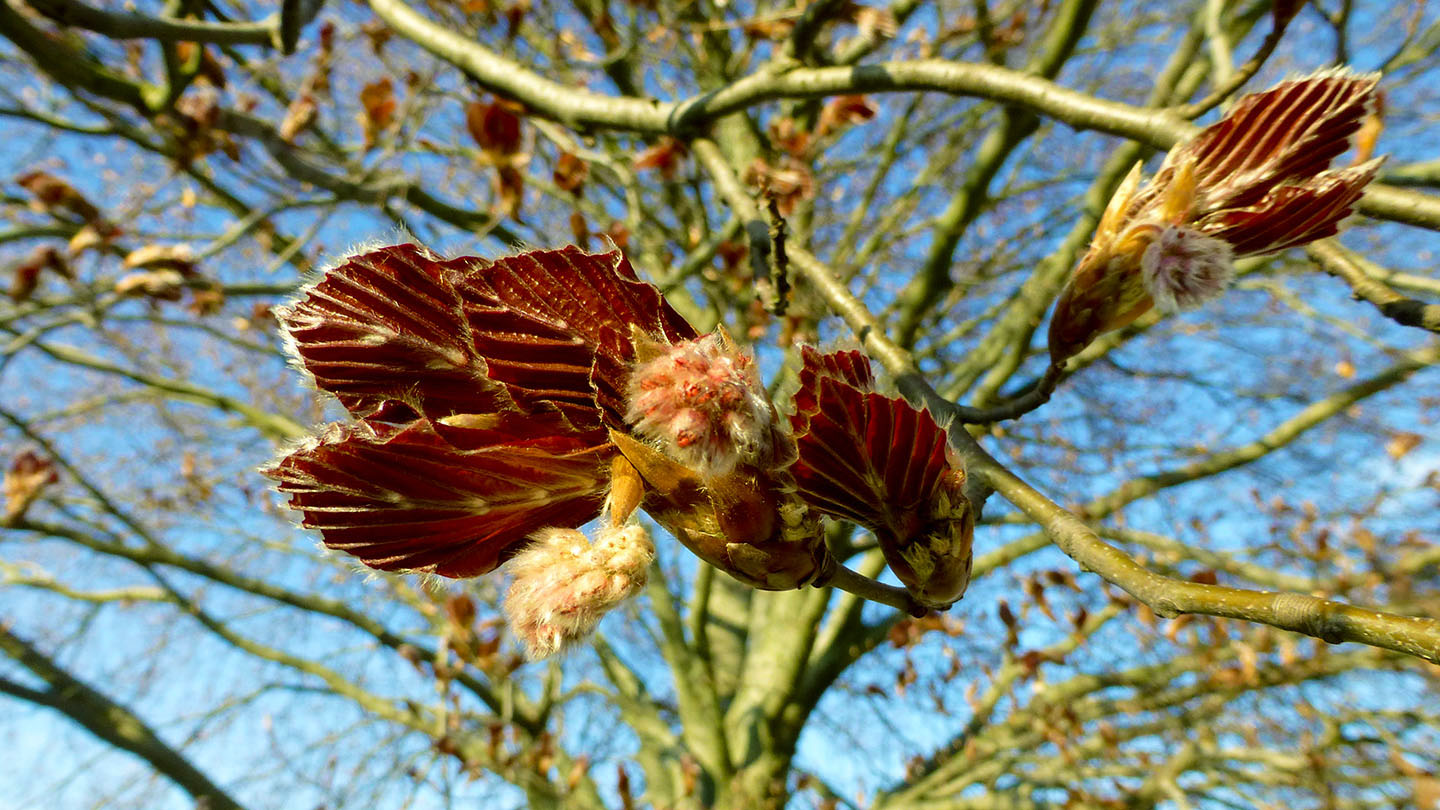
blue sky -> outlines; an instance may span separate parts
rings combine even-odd
[[[167,607],[145,604],[99,610],[32,590],[12,588],[0,595],[5,619],[82,676],[135,707],[216,780],[255,807],[314,806],[337,794],[360,806],[436,808],[452,800],[489,807],[523,806],[515,791],[490,778],[469,782],[416,735],[392,740],[392,729],[316,689],[317,682],[240,655]],[[1242,289],[1218,307],[1168,322],[1060,392],[1043,413],[1012,428],[1007,442],[1028,452],[1026,473],[1045,491],[1073,503],[1107,491],[1128,477],[1175,463],[1175,436],[1210,448],[1236,445],[1301,407],[1285,397],[1260,403],[1242,395],[1275,372],[1291,379],[1291,393],[1305,397],[1342,387],[1329,350],[1344,337],[1286,312],[1264,291]],[[275,451],[257,432],[182,404],[139,402],[107,408],[98,418],[68,417],[42,423],[89,475],[121,492],[127,507],[143,511],[164,543],[304,592],[317,592],[360,604],[396,629],[417,630],[427,623],[419,612],[333,554],[317,564],[314,539],[274,512],[254,469]],[[1385,492],[1399,493],[1367,526],[1396,534],[1412,527],[1434,539],[1435,492],[1419,485],[1440,463],[1430,443],[1393,465],[1377,452],[1366,424],[1433,435],[1413,392],[1433,390],[1438,374],[1428,370],[1406,388],[1366,403],[1361,414],[1324,425],[1308,440],[1211,485],[1181,488],[1124,510],[1126,524],[1225,549],[1244,550],[1269,537],[1267,519],[1254,508],[1254,490],[1317,503],[1342,530],[1346,512]],[[866,696],[866,685],[888,687],[904,653],[885,648],[855,667],[822,703],[796,762],[850,793],[872,793],[898,777],[910,756],[930,751],[964,722],[966,677],[934,687],[950,714],[940,714],[924,682],[903,698]],[[108,751],[56,713],[5,700],[0,737],[15,755],[0,765],[0,807],[189,806],[187,799],[128,755]],[[141,322],[149,305],[138,301],[118,306],[101,332],[79,324],[55,329],[44,337],[125,364],[138,364],[237,398],[272,391],[271,405],[308,424],[338,415],[315,407],[279,357],[220,345],[194,330],[153,330]],[[162,239],[227,228],[229,214],[204,206],[179,215],[173,203],[189,181],[171,182],[171,169],[115,142],[54,133],[12,117],[2,120],[8,150],[1,178],[39,166],[64,176],[95,201],[147,200],[133,215],[136,238]],[[251,637],[322,661],[392,699],[432,700],[433,684],[403,660],[338,622],[297,615],[186,574],[166,576]],[[131,385],[22,352],[0,370],[5,407],[36,416],[92,395],[131,391]],[[1081,193],[1106,153],[1093,150],[1077,165],[1069,150],[1111,140],[1058,128],[1044,132],[996,182],[1021,183],[1062,176],[1036,196]],[[154,582],[136,566],[83,554],[70,544],[6,537],[0,561],[36,564],[77,586],[149,585]],[[1386,347],[1348,340],[1343,351],[1363,370],[1379,368],[1389,348],[1425,342],[1349,299],[1332,278],[1280,275],[1328,315],[1360,325]],[[396,235],[398,222],[374,209],[347,204],[333,211],[296,210],[273,217],[283,233],[319,232],[306,254],[324,260],[359,242]],[[996,598],[1015,598],[1019,577],[1029,571],[1075,567],[1052,548],[975,584],[955,612],[970,627],[956,654],[979,661],[993,652]],[[998,244],[1035,259],[1046,255],[1070,222],[1041,222],[1022,197],[968,235],[957,254],[978,262]],[[1424,115],[1439,90],[1412,81],[1393,92],[1382,148],[1398,163],[1435,155],[1440,138]],[[1115,72],[1115,96],[1133,101],[1170,43],[1151,36],[1126,48],[1079,57],[1060,81],[1080,83],[1095,71]],[[1435,235],[1391,226],[1362,226],[1345,241],[1399,270],[1431,272]],[[565,715],[564,738],[597,746],[606,759],[624,757],[635,745],[601,701],[584,699]],[[1318,706],[1405,700],[1416,687],[1412,680],[1363,674],[1302,695]],[[276,267],[249,241],[202,264],[205,273],[228,282],[298,283],[294,267]],[[606,630],[626,659],[653,673],[660,700],[670,691],[644,636],[642,609],[607,620]],[[478,180],[474,168],[452,159],[407,157],[389,164],[421,173],[457,199]],[[439,251],[493,254],[509,247],[408,214],[417,234]],[[1293,44],[1326,41],[1322,22],[1309,10],[1297,22],[1279,59],[1302,69],[1320,67],[1331,57]],[[249,145],[245,165],[209,160],[219,174],[264,199],[266,160]],[[883,267],[873,303],[897,289],[927,245],[919,238]],[[1128,625],[1113,627],[1093,643],[1144,658],[1156,638]],[[445,103],[426,122],[444,143],[464,143],[461,104]],[[40,516],[94,522],[124,537],[124,529],[67,495]],[[1057,429],[1078,448],[1121,447],[1085,458],[1083,479],[1058,464],[1068,450],[1045,442]],[[180,454],[190,447],[215,487],[206,500],[179,479]],[[230,331],[229,320],[249,312],[250,301],[236,300],[208,326],[269,346],[266,333]],[[79,262],[80,279],[101,285],[119,272],[115,261],[91,257]],[[1026,649],[1054,641],[1061,630],[1036,618],[1020,637]],[[949,660],[933,645],[913,656],[923,674],[943,673]],[[1101,656],[1045,669],[1051,680],[1112,663]],[[538,242],[569,231],[539,215],[522,234]],[[863,149],[885,135],[880,125],[856,127],[843,148]],[[982,527],[976,552],[994,549],[1018,530]],[[596,672],[593,656],[581,651],[570,660],[572,684]],[[1136,378],[1125,369],[1185,369],[1189,379]],[[1367,69],[1377,60],[1377,44],[1361,39],[1353,63]],[[12,89],[37,87],[24,67],[5,66]],[[693,564],[669,546],[663,558],[688,581]],[[337,78],[337,97],[373,77],[364,73]],[[939,208],[954,177],[942,177],[929,193]],[[1267,68],[1251,86],[1261,87],[1292,69]],[[1193,328],[1210,339],[1183,344],[1169,337]],[[518,677],[532,690],[544,666],[533,665]],[[12,260],[34,245],[24,241],[0,246]],[[885,98],[881,118],[903,108],[903,99]],[[397,759],[414,767],[414,776],[385,771]],[[863,733],[882,723],[895,734],[878,739]],[[846,340],[845,330],[831,321],[825,339]],[[65,290],[52,278],[41,294],[59,297]],[[234,702],[217,716],[206,716],[219,700]],[[260,112],[276,119],[280,108],[263,101]],[[285,69],[299,74],[305,58],[295,56]],[[991,520],[1007,511],[992,500]],[[10,431],[3,447],[23,444]],[[334,13],[363,17],[348,5]],[[853,768],[859,750],[868,766]]]

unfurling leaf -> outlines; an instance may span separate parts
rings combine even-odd
[[[445,261],[411,244],[356,255],[315,284],[293,306],[278,312],[296,353],[319,387],[336,395],[355,417],[378,418],[382,412],[439,419],[450,415],[555,409],[577,430],[598,430],[604,417],[612,426],[622,426],[632,323],[654,338],[676,341],[696,335],[651,285],[639,282],[621,253],[588,254],[576,249],[535,251],[490,262],[468,256]],[[592,383],[592,365],[609,376]]]
[[[14,457],[4,476],[3,487],[5,502],[4,525],[13,525],[22,519],[27,510],[42,493],[45,488],[59,482],[59,476],[53,461],[41,457],[32,451],[26,450]]]
[[[1139,165],[1123,182],[1104,213],[1090,247],[1059,297],[1049,329],[1050,356],[1056,365],[1075,355],[1102,333],[1125,326],[1157,304],[1172,310],[1196,306],[1219,295],[1232,274],[1231,259],[1274,252],[1333,235],[1379,169],[1379,159],[1340,169],[1328,168],[1347,149],[1378,102],[1378,74],[1357,75],[1338,69],[1280,83],[1273,89],[1241,98],[1224,118],[1172,149],[1156,175],[1141,187]]]
[[[386,76],[364,86],[360,93],[360,101],[362,108],[360,118],[364,135],[364,145],[367,150],[375,145],[380,134],[390,128],[394,122],[394,115],[398,105],[392,80]]]
[[[285,143],[293,143],[299,135],[309,129],[316,119],[318,111],[317,105],[312,95],[307,92],[298,94],[287,108],[286,113],[278,129],[280,137]]]
[[[323,436],[302,445],[266,470],[303,516],[302,525],[319,530],[327,546],[351,553],[372,567],[387,570],[427,571],[450,577],[476,576],[494,569],[532,533],[544,527],[576,527],[597,515],[605,487],[604,472],[610,450],[559,431],[553,418],[514,416],[491,429],[448,426],[423,419],[401,426],[370,421],[333,427]]]
[[[308,288],[298,302],[278,313],[294,351],[319,388],[334,393],[360,422],[335,427],[281,458],[267,472],[326,543],[383,570],[424,570],[447,576],[473,576],[493,569],[538,529],[577,527],[598,515],[615,453],[603,424],[622,426],[634,333],[667,342],[692,338],[695,334],[650,285],[640,283],[620,253],[587,254],[578,250],[536,251],[489,262],[468,257],[446,261],[413,246],[395,246],[354,257]]]
[[[801,352],[804,361],[791,422],[799,457],[791,469],[801,498],[824,513],[852,521],[874,531],[890,567],[915,598],[929,607],[946,607],[961,597],[969,583],[974,517],[963,491],[965,471],[947,454],[945,432],[926,411],[918,410],[903,400],[876,394],[868,359],[856,351],[823,354],[806,346]]]

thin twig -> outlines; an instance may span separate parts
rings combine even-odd
[[[1058,385],[1067,375],[1062,365],[1049,365],[1043,376],[1012,399],[990,408],[974,408],[963,406],[956,406],[955,417],[961,424],[988,424],[1017,418],[1034,410],[1047,403]]]
[[[885,584],[859,574],[843,565],[836,565],[828,578],[814,583],[815,587],[831,587],[851,593],[864,599],[897,608],[917,618],[927,615],[930,609],[916,602],[906,590]]]
[[[778,202],[772,197],[768,197],[769,231],[771,251],[768,277],[760,288],[763,303],[770,312],[777,317],[783,317],[788,309],[790,288],[789,273],[789,260],[786,250],[787,224],[779,211]]]
[[[1283,37],[1288,21],[1276,20],[1275,25],[1250,60],[1221,81],[1208,96],[1196,102],[1175,108],[1174,113],[1187,120],[1196,118],[1221,103],[1253,77],[1270,57]]]

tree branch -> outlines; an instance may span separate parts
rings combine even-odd
[[[200,42],[234,45],[258,45],[277,48],[279,42],[279,15],[273,15],[259,22],[233,23],[150,16],[136,13],[104,11],[75,0],[26,0],[29,5],[47,17],[63,25],[79,27],[116,39],[148,39],[164,42]]]
[[[1123,552],[1100,539],[1081,520],[1048,499],[996,461],[963,429],[949,430],[951,446],[964,458],[968,474],[984,481],[1042,527],[1059,548],[1086,568],[1130,593],[1166,618],[1188,612],[1254,621],[1320,638],[1329,642],[1354,641],[1410,654],[1440,664],[1440,620],[1391,615],[1300,594],[1258,592],[1193,583],[1156,574],[1144,568]],[[806,252],[794,248],[791,260],[893,375],[902,395],[938,414],[956,414],[957,406],[939,397],[919,373],[909,355],[883,333],[866,307],[833,278],[822,264]],[[1351,397],[1392,384],[1391,376],[1407,377],[1417,369],[1440,360],[1438,347],[1348,391]],[[1334,404],[1321,402],[1306,409],[1302,415]]]
[[[934,60],[917,60],[854,66],[793,68],[771,64],[720,89],[676,102],[594,93],[551,81],[451,30],[428,20],[400,0],[369,0],[373,10],[392,27],[433,54],[459,67],[485,88],[523,102],[530,111],[580,130],[604,128],[651,134],[692,135],[710,122],[764,102],[859,93],[931,91],[982,98],[1023,107],[1075,127],[1115,134],[1164,150],[1196,134],[1200,129],[1174,114],[1097,98],[1037,76],[992,65]],[[1372,183],[1357,207],[1367,215],[1440,231],[1440,199],[1416,192]]]
[[[0,623],[0,649],[32,672],[49,686],[46,690],[34,690],[6,680],[0,680],[0,691],[58,710],[108,744],[139,756],[205,806],[219,810],[244,810],[242,806],[174,749],[169,746],[133,712],[72,676],[53,660],[13,633],[7,624]]]
[[[1374,305],[1383,315],[1402,325],[1417,327],[1440,335],[1440,304],[1429,304],[1402,296],[1366,270],[1364,260],[1335,241],[1328,239],[1311,244],[1305,252],[1328,273],[1340,279],[1350,286],[1353,296]]]

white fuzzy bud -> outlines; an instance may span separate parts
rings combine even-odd
[[[1168,225],[1163,228],[1145,250],[1141,259],[1142,280],[1147,291],[1159,309],[1166,312],[1194,309],[1220,296],[1234,277],[1234,268],[1231,245],[1185,226]]]
[[[602,528],[593,544],[579,530],[550,528],[536,533],[532,541],[505,565],[513,580],[503,607],[513,632],[523,643],[532,661],[555,654],[590,635],[604,614],[643,588],[656,550],[645,529],[638,525]]]

